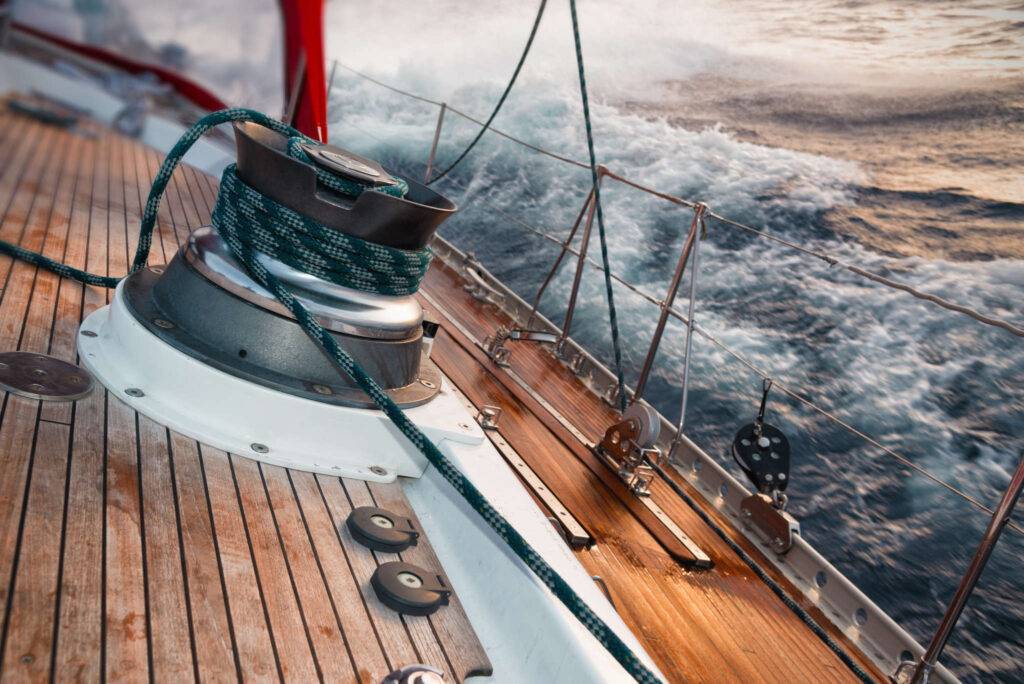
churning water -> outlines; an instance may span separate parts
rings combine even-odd
[[[716,212],[1016,323],[1024,323],[1024,10],[1020,3],[761,0],[755,2],[662,3],[580,1],[598,159],[620,174],[665,192],[707,202]],[[772,242],[711,221],[702,249],[696,318],[709,332],[790,388],[982,501],[994,506],[1024,450],[1024,340],[863,280]],[[985,515],[830,421],[775,392],[769,402],[769,419],[789,434],[795,457],[790,504],[808,539],[922,643],[930,638],[987,523]],[[533,17],[533,8],[517,3],[467,3],[450,1],[397,9],[338,3],[329,10],[329,54],[390,83],[485,118],[510,75]],[[530,300],[558,252],[554,245],[525,230],[502,212],[564,239],[589,189],[589,172],[545,157],[490,134],[438,188],[462,208],[441,232]],[[575,159],[587,159],[567,9],[552,2],[522,78],[494,125],[513,135]],[[1024,676],[1024,580],[1019,571],[1024,536],[1007,530],[943,660],[965,681],[1020,681]],[[416,177],[422,177],[438,109],[390,92],[338,67],[330,100],[332,139]],[[690,211],[609,181],[602,192],[613,271],[659,298],[663,296],[691,220]],[[736,429],[756,414],[760,379],[700,336],[694,338],[688,435],[735,473],[727,449]],[[629,382],[635,382],[658,312],[624,287],[615,289]],[[573,334],[607,363],[611,357],[603,279],[587,268]],[[684,333],[670,323],[646,397],[667,416],[678,418]],[[443,169],[477,133],[476,126],[449,113],[437,156]],[[563,269],[540,307],[549,318],[563,319],[572,267]]]

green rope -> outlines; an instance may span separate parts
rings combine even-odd
[[[324,226],[266,197],[240,180],[233,163],[225,169],[212,223],[237,223],[244,218],[249,228],[243,240],[250,249],[264,253],[288,265],[334,283],[363,291],[388,295],[406,295],[416,292],[433,256],[429,249],[402,250],[367,242]],[[201,135],[217,125],[233,121],[253,121],[289,137],[289,154],[307,163],[312,162],[301,146],[303,142],[318,144],[286,125],[256,112],[234,108],[206,116],[185,133],[168,155],[168,159],[179,159]],[[130,272],[135,272],[145,267],[151,246],[160,200],[177,162],[168,166],[166,159],[155,180],[145,207],[138,246]],[[90,285],[116,287],[121,278],[97,275],[73,268],[10,243],[0,241],[0,251]],[[400,179],[393,185],[376,188],[334,175],[314,165],[319,180],[332,189],[353,197],[373,188],[400,197],[405,195],[408,185]]]
[[[432,179],[427,180],[428,185],[445,176],[451,171],[462,161],[478,142],[489,128],[494,119],[500,110],[515,83],[532,45],[545,9],[547,0],[542,0],[523,52],[511,78],[490,116],[476,136],[451,165]]]
[[[416,292],[433,256],[429,249],[403,250],[367,242],[322,225],[272,200],[239,180],[233,163],[223,171],[220,191],[212,219],[214,227],[246,224],[246,230],[238,237],[248,249],[265,254],[292,267],[340,285],[373,293],[389,295],[406,295]],[[353,182],[347,179],[336,179],[344,185]]]
[[[343,273],[346,267],[341,263],[332,263],[326,247],[313,255],[317,263],[302,262],[302,257],[312,242],[322,236],[316,232],[318,224],[285,209],[238,180],[233,165],[225,169],[222,188],[213,217],[213,226],[256,281],[272,293],[292,314],[303,329],[374,402],[494,531],[638,683],[659,684],[658,679],[607,624],[601,619],[474,485],[423,433],[402,410],[313,317],[305,307],[264,267],[256,255],[261,252],[279,259],[279,252],[266,251],[265,233],[271,229],[275,234],[268,247],[283,252],[306,272],[317,274],[322,270],[336,274]],[[255,122],[288,137],[306,138],[289,126],[257,112],[243,109],[228,109],[205,116],[185,132],[166,157],[154,181],[145,208],[132,273],[145,267],[162,196],[174,171],[189,148],[207,131],[219,124],[236,121]],[[0,249],[62,275],[90,284],[114,287],[121,280],[86,273],[7,243],[0,243]],[[401,259],[393,252],[401,252],[359,241],[364,249],[371,250],[373,261],[397,265],[387,259]],[[237,207],[231,203],[235,198],[241,202]]]
[[[353,197],[357,197],[371,187],[336,175],[324,169],[317,167],[301,145],[310,141],[304,136],[294,136],[289,138],[287,145],[289,155],[312,165],[316,171],[318,181],[325,186],[343,194]],[[408,185],[403,179],[393,178],[396,184],[372,188],[396,197],[404,197],[408,191]]]
[[[612,280],[600,194],[600,187],[593,138],[580,35],[575,0],[570,0],[570,5],[577,62],[590,163],[595,204],[598,224],[598,228],[608,303],[610,325],[619,393],[620,410],[624,412],[628,406],[625,387],[616,311],[614,303]]]

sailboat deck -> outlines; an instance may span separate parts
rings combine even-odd
[[[391,670],[421,662],[445,671],[447,682],[490,671],[490,663],[457,600],[431,617],[400,616],[378,602],[368,581],[376,565],[398,557],[374,552],[354,542],[343,523],[353,506],[378,505],[414,518],[399,484],[375,485],[274,467],[212,449],[154,423],[99,387],[76,404],[35,401],[0,392],[0,681],[299,681],[380,682]],[[0,111],[0,238],[92,272],[123,275],[134,247],[142,206],[160,160],[153,150],[101,127],[85,124],[75,133]],[[109,294],[0,255],[0,351],[22,349],[76,361],[75,335],[83,317],[108,302]],[[210,220],[216,182],[188,167],[177,172],[162,207],[152,262],[167,261],[191,229]],[[402,554],[402,559],[425,567],[442,567],[426,542]]]
[[[497,430],[576,519],[597,539],[593,547],[575,550],[578,558],[590,573],[605,580],[616,609],[670,680],[710,682],[836,682],[859,681],[839,659],[663,481],[654,480],[651,498],[712,558],[714,569],[684,569],[661,543],[648,514],[610,469],[544,407],[547,402],[593,444],[599,441],[607,427],[618,421],[618,414],[590,391],[542,345],[511,344],[510,370],[529,386],[529,392],[484,353],[478,343],[500,327],[511,328],[516,325],[496,307],[469,295],[458,272],[444,264],[434,264],[424,284],[422,304],[443,324],[431,356],[477,407],[491,405],[503,408]],[[766,559],[761,551],[733,528],[731,523],[709,505],[706,509],[720,526],[823,626],[870,675],[881,682],[888,679]],[[675,480],[698,502],[704,497],[672,470]]]
[[[0,417],[0,663],[0,679],[39,680],[323,679],[376,682],[391,668],[422,661],[443,668],[451,681],[488,668],[486,657],[458,605],[431,618],[399,618],[377,604],[365,583],[375,564],[388,559],[354,547],[340,524],[351,506],[387,499],[392,506],[404,506],[400,486],[381,487],[267,466],[207,447],[157,425],[99,388],[77,404],[44,403],[4,394]],[[443,323],[432,357],[474,404],[503,406],[500,432],[596,539],[595,546],[575,553],[587,570],[604,578],[617,609],[670,681],[839,682],[856,680],[842,663],[664,483],[655,482],[653,498],[714,560],[713,570],[684,570],[661,545],[616,478],[530,394],[514,383],[452,321],[482,339],[507,321],[496,309],[470,298],[454,270],[436,262],[424,286],[424,303]],[[89,125],[76,134],[5,112],[0,113],[0,238],[94,272],[123,275],[134,248],[141,207],[160,160],[156,152],[106,129]],[[0,256],[0,350],[30,349],[74,362],[76,330],[84,316],[107,303],[110,294]],[[511,357],[514,370],[593,441],[616,416],[542,348],[519,345]],[[163,204],[151,262],[168,261],[191,229],[208,222],[217,189],[215,180],[184,166],[175,176]],[[880,681],[885,677],[809,603],[806,608]],[[733,534],[753,557],[764,559],[753,545]],[[776,571],[775,576],[795,598],[800,594]]]

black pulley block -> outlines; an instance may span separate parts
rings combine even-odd
[[[378,566],[371,578],[371,584],[379,600],[391,609],[403,614],[421,616],[433,614],[443,605],[447,605],[451,591],[440,575],[411,564],[402,562],[389,562]]]
[[[753,423],[744,426],[738,431],[732,445],[732,453],[736,462],[759,491],[767,493],[773,490],[782,491],[788,486],[790,463],[790,448],[788,440],[779,428],[765,423]]]
[[[399,553],[416,544],[419,534],[412,520],[381,508],[365,506],[355,508],[347,519],[347,527],[356,541],[376,551]]]

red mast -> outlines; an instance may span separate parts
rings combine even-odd
[[[291,124],[305,134],[322,142],[327,141],[326,99],[323,36],[323,0],[279,0],[284,24],[284,40],[285,97],[290,110],[294,101]]]

